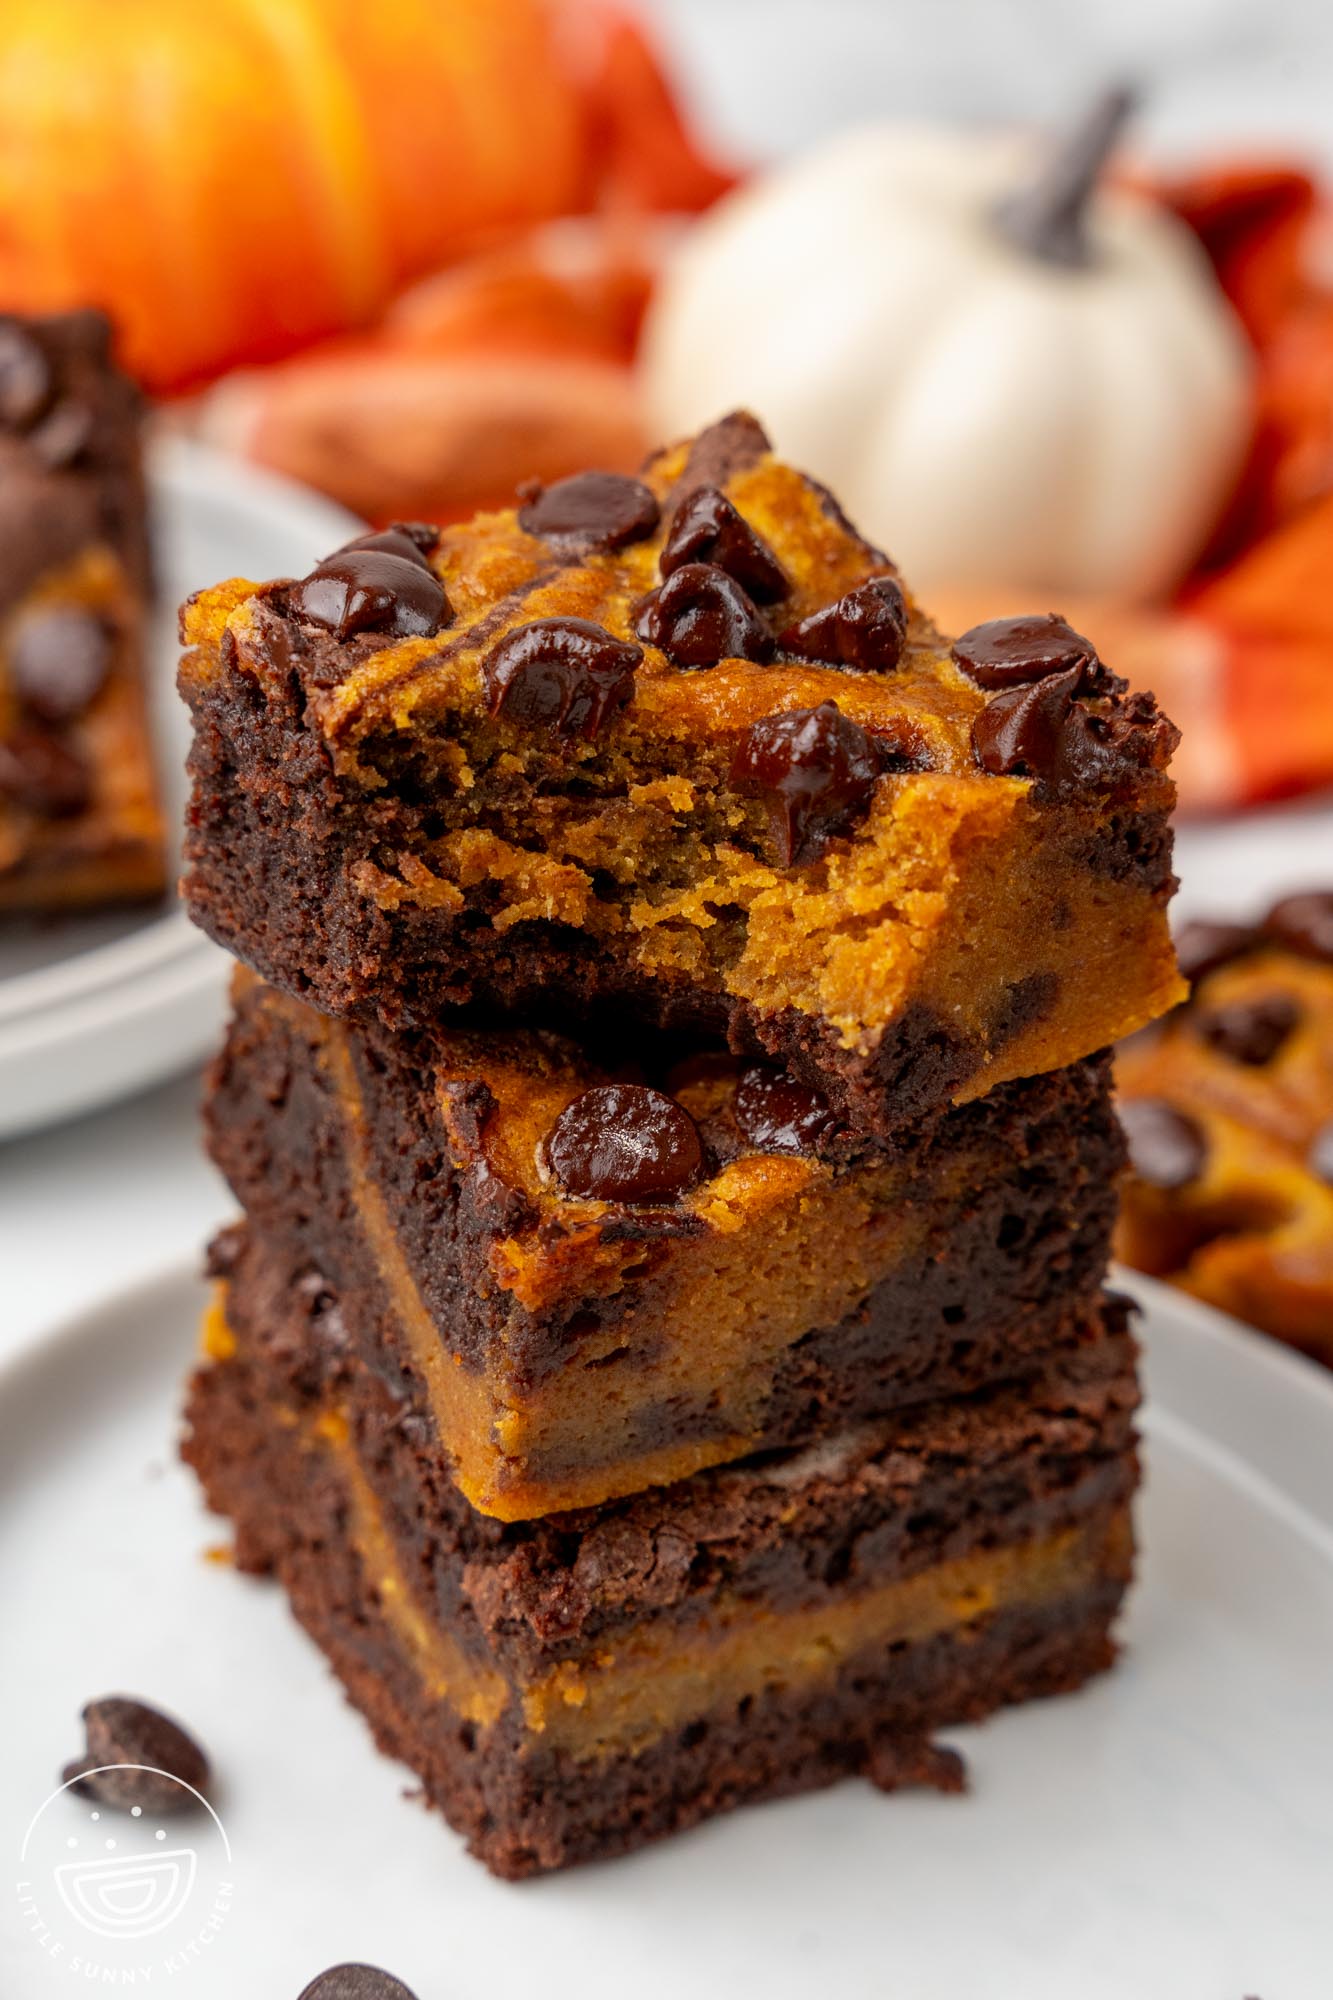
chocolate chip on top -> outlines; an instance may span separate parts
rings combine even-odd
[[[847,831],[866,810],[885,763],[874,738],[839,710],[835,702],[827,701],[812,709],[792,710],[761,718],[742,737],[731,766],[731,782],[740,790],[759,796],[768,808],[773,838],[781,866],[803,865],[819,858],[832,838]]]
[[[1264,919],[1262,928],[1267,937],[1298,955],[1333,963],[1333,890],[1304,892],[1287,897],[1275,904]]]
[[[856,671],[889,672],[898,666],[907,631],[907,607],[901,587],[892,576],[872,577],[780,634],[778,644],[784,652]]]
[[[813,1152],[838,1130],[838,1122],[826,1097],[818,1090],[802,1084],[771,1066],[760,1064],[749,1067],[739,1078],[734,1097],[734,1116],[742,1136],[760,1152],[801,1155]]]
[[[546,1156],[552,1171],[567,1192],[577,1197],[636,1205],[672,1204],[700,1180],[707,1168],[696,1123],[678,1102],[660,1091],[642,1085],[602,1085],[586,1090],[561,1113],[546,1140]]]
[[[1162,1098],[1150,1097],[1123,1099],[1118,1106],[1119,1118],[1126,1138],[1132,1170],[1142,1182],[1165,1192],[1176,1192],[1199,1179],[1207,1161],[1207,1143],[1199,1123]]]
[[[54,393],[54,380],[50,363],[41,345],[30,331],[13,319],[0,319],[0,427],[19,432],[28,430],[47,410]]]
[[[543,486],[536,482],[522,490],[517,522],[527,533],[563,549],[591,552],[615,550],[653,534],[659,522],[659,504],[651,489],[642,482],[626,475],[603,472],[586,472]]]
[[[1254,949],[1261,941],[1260,933],[1252,926],[1217,921],[1193,920],[1182,925],[1175,939],[1177,959],[1182,976],[1193,985],[1217,969]]]
[[[330,1968],[318,1975],[302,1991],[297,2000],[416,2000],[416,1996],[402,1981],[378,1968],[362,1963],[345,1963]]]
[[[687,564],[700,563],[716,566],[735,579],[757,604],[775,603],[790,593],[790,581],[774,553],[717,486],[705,485],[689,493],[677,508],[658,563],[663,579]]]
[[[1100,665],[1094,645],[1055,613],[989,620],[970,628],[953,644],[952,658],[964,674],[985,690],[999,690],[1027,684],[1075,670],[1085,679]]]
[[[299,617],[331,631],[341,641],[361,632],[373,632],[401,638],[434,636],[448,622],[451,613],[444,587],[431,569],[423,550],[422,535],[436,533],[417,524],[395,524],[393,528],[354,539],[326,558],[290,592],[291,607]]]
[[[724,659],[745,659],[762,663],[773,657],[773,638],[750,596],[729,573],[712,563],[688,563],[673,571],[660,588],[644,600],[636,619],[636,630],[644,640],[662,650],[675,665],[685,668],[709,668]]]
[[[972,730],[973,750],[982,768],[995,775],[1018,775],[1050,780],[1059,772],[1081,669],[1076,666],[1033,683],[1013,686],[992,699],[975,717]]]
[[[431,524],[419,522],[394,522],[384,529],[359,536],[344,544],[342,549],[373,549],[400,556],[429,571],[428,555],[439,540],[440,530]]]
[[[114,1808],[162,1814],[190,1809],[197,1803],[195,1794],[206,1794],[210,1778],[209,1760],[197,1742],[176,1722],[144,1702],[126,1696],[111,1696],[89,1703],[82,1712],[87,1741],[84,1756],[64,1769],[64,1782],[73,1783],[80,1792]]]
[[[573,617],[554,617],[529,622],[507,633],[491,650],[482,663],[481,674],[489,711],[524,726],[544,728],[559,736],[594,740],[614,713],[630,699],[642,650],[637,644],[617,639],[596,623]]]
[[[1300,1005],[1289,995],[1277,993],[1241,999],[1200,1012],[1195,1023],[1196,1032],[1205,1043],[1217,1053],[1233,1061],[1251,1067],[1263,1067],[1273,1060],[1294,1031],[1301,1017]]]
[[[0,798],[41,817],[57,819],[77,816],[88,808],[93,796],[92,775],[83,759],[68,745],[40,729],[19,727],[0,740]]]
[[[96,614],[79,608],[55,605],[27,612],[15,625],[9,647],[9,669],[11,688],[24,711],[43,723],[60,726],[85,711],[102,689],[110,669],[113,647],[106,625]]]

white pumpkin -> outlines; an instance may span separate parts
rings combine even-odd
[[[739,405],[756,411],[784,455],[826,481],[864,532],[890,550],[918,592],[949,583],[1027,588],[1037,600],[1069,593],[1149,600],[1176,584],[1200,550],[1234,482],[1251,420],[1249,348],[1193,235],[1150,198],[1122,188],[1092,187],[1118,119],[1083,148],[1084,187],[1044,217],[1053,236],[1040,256],[997,223],[997,211],[1035,175],[1032,140],[903,126],[855,133],[730,195],[689,233],[658,297],[644,336],[644,379],[653,432],[679,436]]]

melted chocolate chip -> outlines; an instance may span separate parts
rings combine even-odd
[[[578,618],[556,617],[528,622],[505,635],[483,660],[481,674],[490,713],[524,726],[545,728],[558,735],[592,740],[632,695],[635,670],[642,658],[641,647],[616,639],[601,626]]]
[[[109,672],[113,651],[110,635],[102,620],[87,610],[55,606],[26,614],[15,627],[10,646],[10,683],[23,708],[43,724],[60,725],[82,713],[99,693]]]
[[[318,1975],[303,1990],[297,2000],[416,2000],[416,1996],[404,1983],[381,1969],[362,1963],[345,1963],[330,1968]]]
[[[787,711],[760,719],[743,736],[731,764],[731,782],[740,790],[759,795],[768,807],[773,837],[781,866],[803,865],[819,858],[831,838],[845,832],[865,812],[884,764],[874,739],[828,700],[813,709]]]
[[[1055,613],[985,621],[964,633],[954,644],[951,656],[962,671],[979,686],[989,690],[1006,689],[1038,681],[1075,670],[1085,686],[1088,677],[1100,664],[1093,644]]]
[[[37,729],[18,728],[0,742],[0,796],[28,811],[47,818],[73,817],[85,810],[91,801],[93,786],[90,772],[81,758],[58,738]]]
[[[45,411],[55,391],[50,363],[39,342],[24,326],[11,318],[0,321],[0,427],[13,431],[26,431]]]
[[[1195,1023],[1197,1033],[1210,1048],[1231,1060],[1252,1067],[1263,1067],[1275,1057],[1297,1025],[1301,1011],[1297,1002],[1289,996],[1279,993],[1239,1000],[1201,1012]]]
[[[785,630],[778,639],[783,652],[858,671],[891,672],[898,665],[907,631],[907,609],[901,586],[890,576],[870,578],[832,603]]]
[[[1231,923],[1195,920],[1183,924],[1175,940],[1177,958],[1182,976],[1193,985],[1215,970],[1252,950],[1260,941],[1260,935],[1254,927]]]
[[[427,570],[431,569],[427,555],[439,541],[439,529],[424,523],[392,523],[388,528],[357,537],[342,546],[335,554],[341,554],[350,549],[371,549],[398,556]]]
[[[1198,1122],[1161,1098],[1145,1097],[1122,1100],[1118,1107],[1119,1119],[1124,1131],[1132,1169],[1141,1182],[1165,1192],[1179,1191],[1199,1178],[1207,1161],[1207,1142]]]
[[[678,1102],[663,1093],[643,1085],[604,1085],[588,1089],[562,1112],[549,1134],[546,1150],[550,1167],[566,1191],[578,1197],[638,1205],[660,1205],[674,1202],[700,1179],[706,1169],[702,1144],[695,1122]]]
[[[401,638],[433,636],[448,621],[450,610],[443,585],[424,562],[414,544],[411,555],[379,546],[352,545],[331,554],[291,590],[291,606],[298,616],[330,631],[341,641],[359,632],[378,632]]]
[[[1290,896],[1279,901],[1267,914],[1262,927],[1266,936],[1301,956],[1333,963],[1333,891],[1311,891]]]
[[[806,1154],[814,1152],[839,1129],[837,1119],[823,1094],[766,1065],[755,1065],[744,1071],[737,1084],[734,1099],[735,1122],[744,1138],[759,1151],[781,1154]]]
[[[993,697],[972,721],[972,746],[980,767],[993,774],[1026,776],[1042,782],[1054,794],[1110,784],[1158,760],[1161,737],[1153,728],[1137,729],[1134,715],[1105,717],[1075,703],[1082,670],[1076,667],[1032,683],[1013,686]]]
[[[790,582],[773,552],[717,486],[702,486],[689,495],[677,509],[659,559],[660,573],[664,579],[686,564],[699,563],[716,566],[734,578],[757,604],[774,603],[789,594]]]
[[[82,1711],[86,1734],[86,1754],[65,1769],[62,1777],[82,1794],[114,1808],[129,1811],[136,1807],[154,1816],[189,1809],[197,1803],[194,1793],[206,1793],[211,1773],[203,1750],[181,1726],[142,1701],[117,1695],[92,1702]]]
[[[1329,1120],[1317,1131],[1311,1145],[1309,1156],[1309,1164],[1312,1172],[1333,1187],[1333,1120]]]
[[[773,640],[757,609],[740,584],[716,565],[692,562],[675,570],[661,587],[643,602],[635,626],[641,637],[667,654],[675,665],[686,668],[705,668],[734,657],[763,663],[773,656]]]
[[[626,475],[587,471],[543,487],[538,483],[523,490],[523,502],[518,511],[518,523],[527,533],[561,547],[591,551],[616,549],[652,535],[659,521],[659,506],[654,493],[642,482]]]
[[[83,404],[71,398],[64,398],[28,432],[29,444],[49,469],[58,471],[74,464],[86,450],[92,438],[94,423],[92,412]]]

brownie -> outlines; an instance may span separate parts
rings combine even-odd
[[[599,1507],[506,1525],[473,1510],[411,1406],[358,1356],[337,1291],[317,1269],[285,1267],[242,1230],[227,1245],[227,1282],[190,1395],[185,1451],[213,1506],[233,1519],[239,1567],[274,1571],[385,1750],[413,1767],[427,1795],[493,1872],[514,1878],[625,1851],[740,1803],[865,1774],[886,1788],[923,1780],[957,1788],[958,1762],[932,1742],[935,1731],[1029,1697],[1075,1687],[1112,1660],[1110,1628],[1132,1568],[1129,1501],[1135,1484],[1133,1346],[1115,1301],[1090,1309],[1085,1339],[1032,1382],[929,1405],[835,1435],[801,1452],[772,1452]]]
[[[1156,1028],[1124,1045],[1117,1056],[1117,1085],[1131,1156],[1118,1243],[1121,1258],[1333,1365],[1333,889],[1283,897],[1257,924],[1197,922],[1182,929],[1180,963],[1192,982],[1191,999]]]
[[[209,1079],[209,1147],[258,1233],[280,1258],[320,1268],[338,1288],[348,1329],[369,1366],[410,1387],[475,1507],[517,1519],[663,1482],[766,1446],[792,1444],[899,1406],[1013,1377],[1076,1339],[1106,1269],[1122,1153],[1104,1057],[993,1090],[890,1151],[840,1128],[823,1099],[773,1069],[706,1052],[645,1069],[650,1037],[635,1036],[638,1066],[613,1069],[567,1038],[513,1029],[453,1029],[410,1035],[334,1022],[242,973],[227,1041]],[[621,1139],[631,1148],[634,1184],[598,1154]],[[670,1140],[641,1186],[655,1118]]]
[[[144,619],[150,584],[138,393],[111,360],[108,323],[100,313],[86,311],[33,319],[0,314],[0,915],[107,903],[156,895],[166,886],[163,832],[151,762],[143,679]]]
[[[524,492],[517,508],[438,531],[409,523],[338,550],[301,581],[220,584],[184,608],[181,686],[195,723],[184,893],[196,921],[268,980],[334,1016],[421,1028],[468,1004],[596,1034],[630,1014],[658,1028],[713,1036],[820,1089],[849,1124],[880,1136],[1010,1079],[1064,1066],[1149,1020],[1181,995],[1163,912],[1170,891],[1171,724],[1100,663],[1090,643],[1052,614],[979,627],[948,648],[885,558],[854,531],[823,488],[777,461],[754,420],[736,416],[651,460],[640,480],[595,473]]]

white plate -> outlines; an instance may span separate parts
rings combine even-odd
[[[189,925],[173,896],[150,908],[0,925],[0,1139],[106,1103],[201,1059],[217,1038],[228,960]],[[361,526],[341,508],[299,486],[186,440],[161,440],[150,455],[150,494],[159,596],[151,632],[148,663],[155,747],[173,853],[184,810],[188,717],[175,691],[177,606],[190,592],[229,576],[297,575]]]
[[[0,1990],[10,2000],[84,1990],[72,1959],[124,1950],[81,1935],[18,1849],[77,1736],[78,1707],[93,1694],[124,1690],[159,1700],[195,1727],[215,1755],[234,1892],[220,1928],[186,1970],[135,1987],[219,1999],[294,2000],[309,1976],[334,1961],[360,1957],[398,1972],[424,2000],[625,2000],[828,1994],[915,2000],[1326,2000],[1333,1985],[1333,1906],[1328,1877],[1333,1797],[1333,1384],[1303,1362],[1146,1283],[1150,1478],[1141,1517],[1146,1554],[1119,1670],[1087,1691],[961,1731],[975,1787],[968,1798],[880,1797],[861,1784],[741,1812],[639,1856],[517,1888],[490,1881],[441,1822],[404,1796],[405,1772],[382,1759],[275,1591],[202,1559],[222,1535],[172,1454],[181,1379],[194,1346],[199,1287],[173,1275],[50,1337],[0,1377],[11,1449],[0,1476],[0,1630],[5,1651]],[[65,1793],[38,1820],[52,1845],[106,1833]],[[220,1863],[218,1836],[205,1826],[199,1879]],[[53,1934],[43,1944],[26,1927],[35,1906]],[[29,1880],[26,1920],[14,1884]]]

